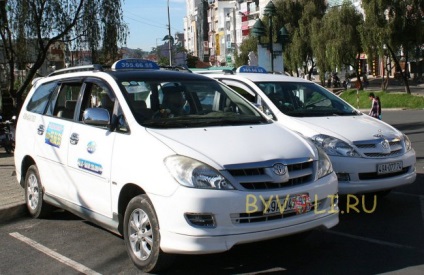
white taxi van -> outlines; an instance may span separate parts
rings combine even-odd
[[[321,227],[330,228],[338,224],[337,179],[327,155],[312,143],[299,135],[273,122],[241,96],[217,81],[201,75],[159,69],[157,64],[144,60],[128,59],[117,61],[109,71],[96,65],[64,69],[36,81],[26,99],[18,119],[15,158],[17,177],[25,192],[27,208],[33,217],[42,217],[52,210],[51,206],[62,208],[123,236],[129,256],[136,266],[146,272],[162,269],[169,265],[176,254],[203,254],[227,251],[237,244],[275,238]]]
[[[237,91],[262,110],[275,121],[309,138],[329,155],[338,178],[339,184],[339,194],[349,194],[372,193],[387,194],[393,188],[414,182],[416,177],[415,165],[416,161],[416,155],[407,136],[385,122],[376,119],[362,113],[337,96],[316,83],[299,78],[275,74],[268,74],[264,68],[252,66],[242,66],[233,74],[202,73],[208,76],[218,80]]]

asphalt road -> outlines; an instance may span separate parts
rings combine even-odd
[[[357,197],[359,203],[355,210],[351,208],[348,214],[348,201],[346,197],[340,200],[341,211],[339,225],[329,230],[315,230],[303,239],[283,238],[258,243],[241,245],[225,253],[197,256],[179,256],[176,263],[166,274],[379,274],[383,273],[396,274],[424,274],[424,111],[384,111],[383,119],[408,134],[417,153],[417,166],[418,176],[416,182],[411,185],[396,189],[384,198],[367,198]],[[96,274],[140,274],[128,258],[121,238],[97,227],[66,212],[58,211],[48,219],[36,220],[25,218],[0,226],[0,274]]]

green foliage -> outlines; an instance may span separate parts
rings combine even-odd
[[[159,66],[169,66],[169,58],[164,56],[157,56],[159,57],[157,62]]]
[[[303,73],[308,74],[306,66],[307,64],[312,69],[315,65],[315,50],[312,46],[312,39],[313,31],[312,27],[315,20],[321,20],[325,13],[327,6],[325,0],[304,0],[296,1],[286,0],[276,1],[278,23],[280,24],[276,27],[279,29],[283,26],[285,26],[290,36],[290,43],[284,46],[285,50],[284,55],[285,64],[289,67],[296,70],[297,74],[297,68],[303,68]]]
[[[418,96],[397,92],[389,92],[391,93],[383,92],[374,92],[375,95],[379,97],[381,102],[382,108],[384,113],[384,108],[395,108],[418,109],[424,109],[424,96]],[[353,106],[360,109],[366,109],[371,108],[371,102],[369,98],[369,91],[361,91],[357,92],[357,90],[349,90],[342,93],[340,97],[349,103]],[[359,99],[359,104],[357,103]]]
[[[240,46],[239,51],[240,51],[239,55],[236,51],[235,58],[235,66],[236,68],[243,65],[247,65],[248,64],[249,56],[248,58],[249,53],[253,51],[253,52],[257,53],[257,46],[258,42],[256,38],[252,36],[250,38],[244,39]]]
[[[318,67],[320,68],[320,76],[323,80],[325,71],[338,71],[344,68],[351,66],[357,71],[359,65],[356,58],[362,51],[360,38],[360,34],[358,28],[362,25],[363,21],[362,15],[348,2],[344,2],[343,6],[330,8],[321,20],[316,18],[311,24],[312,32],[311,42]]]
[[[60,0],[50,1],[28,0],[8,0],[7,4],[9,8],[1,14],[2,22],[0,26],[0,31],[3,47],[3,54],[8,64],[8,80],[12,83],[9,88],[11,95],[19,100],[30,84],[32,79],[43,65],[47,58],[48,49],[58,41],[70,45],[70,50],[79,50],[90,51],[93,62],[103,62],[108,64],[119,55],[118,44],[125,44],[128,32],[126,24],[123,22],[121,0],[93,0],[89,1],[81,0]],[[16,92],[12,87],[15,82],[13,73],[15,68],[27,69],[26,76]],[[29,63],[33,65],[29,68],[25,66]]]
[[[196,66],[196,64],[199,59],[199,58],[190,54],[187,55],[186,63],[189,68],[195,68]]]

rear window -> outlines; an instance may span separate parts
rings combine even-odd
[[[55,90],[57,86],[57,82],[50,82],[52,83],[47,83],[43,84],[39,87],[36,89],[27,106],[27,111],[36,113],[41,114],[43,114],[49,101],[52,94]]]

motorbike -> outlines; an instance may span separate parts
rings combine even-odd
[[[352,85],[350,80],[351,79],[347,78],[343,81],[342,85],[346,91],[346,89],[351,89]]]
[[[337,74],[338,73],[333,73],[332,78],[332,83],[334,88],[338,88],[341,87],[341,83],[340,79]]]
[[[6,120],[5,122],[1,122],[0,125],[0,147],[4,147],[7,154],[14,154],[15,144],[15,130],[16,116],[12,116],[11,120]]]

